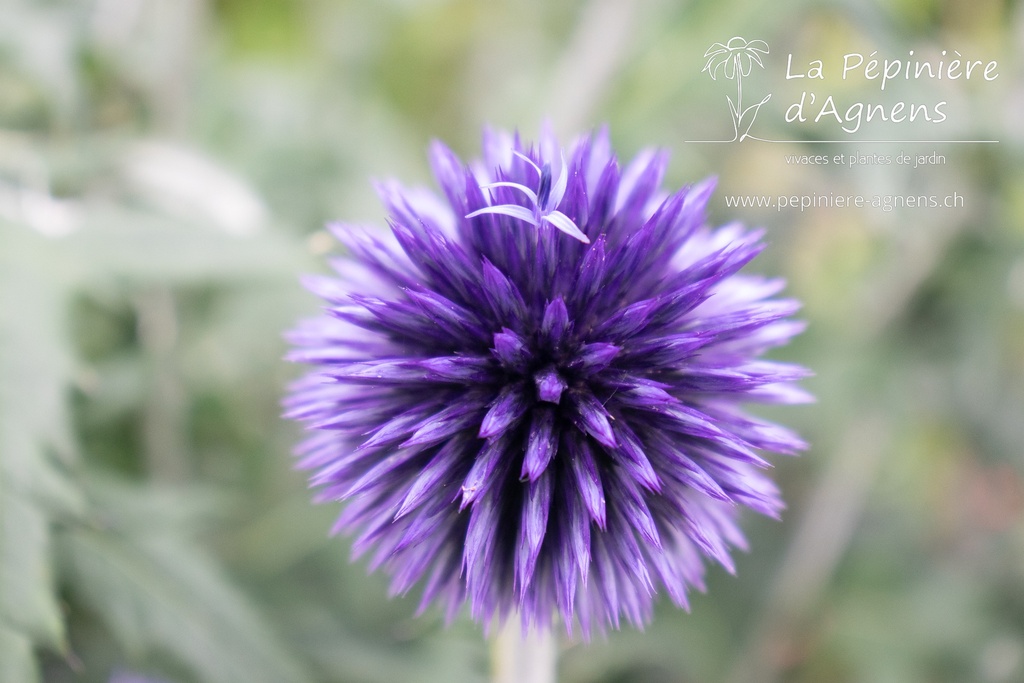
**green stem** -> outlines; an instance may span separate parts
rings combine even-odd
[[[145,458],[149,476],[162,482],[180,482],[187,478],[189,467],[188,447],[185,439],[186,411],[185,391],[179,371],[178,328],[178,310],[173,292],[167,286],[157,286],[140,294],[137,301],[138,336],[147,361],[149,386],[143,408],[142,434]]]
[[[524,638],[519,618],[514,614],[495,636],[492,643],[492,683],[555,683],[557,662],[556,640],[553,633],[541,633],[531,630]]]

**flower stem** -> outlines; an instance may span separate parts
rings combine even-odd
[[[519,619],[514,617],[509,619],[493,639],[491,648],[492,666],[492,683],[555,683],[557,659],[556,642],[553,632],[541,633],[532,629],[524,638]]]

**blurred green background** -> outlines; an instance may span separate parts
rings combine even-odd
[[[816,405],[760,412],[800,429],[813,448],[774,469],[789,506],[782,523],[744,516],[752,551],[739,556],[737,578],[715,567],[689,615],[662,604],[647,632],[623,631],[591,644],[563,643],[559,679],[568,683],[1011,682],[1024,680],[1024,73],[1024,9],[1009,0],[739,1],[203,0],[0,0],[0,683],[106,681],[116,672],[135,672],[170,682],[451,683],[487,680],[487,645],[465,615],[447,630],[436,611],[414,619],[416,596],[388,601],[385,580],[350,562],[347,540],[326,537],[337,506],[314,506],[289,454],[300,429],[277,418],[284,385],[301,371],[282,362],[282,331],[319,305],[298,286],[297,273],[324,271],[327,219],[384,223],[369,179],[394,176],[412,185],[430,185],[425,149],[435,136],[472,158],[484,123],[535,135],[545,119],[565,138],[607,122],[621,157],[653,144],[673,152],[668,182],[675,187],[713,173],[721,180],[710,218],[765,225],[770,245],[753,269],[786,276],[810,326],[797,342],[774,355],[813,367]],[[852,50],[900,56],[929,46],[1000,61],[1000,78],[990,83],[903,83],[898,96],[950,100],[946,137],[996,139],[999,144],[913,146],[945,155],[946,164],[927,168],[793,166],[782,155],[836,153],[819,128],[786,126],[780,108],[805,86],[784,81],[786,53],[810,58]],[[735,35],[766,40],[773,51],[749,89],[776,96],[758,116],[755,133],[802,143],[688,144],[731,134],[724,97],[734,85],[700,73],[706,47]],[[723,194],[952,193],[965,196],[963,209],[769,211],[725,208]],[[832,79],[828,87],[849,99],[879,94]],[[885,135],[936,136],[920,127]]]

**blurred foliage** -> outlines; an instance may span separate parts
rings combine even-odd
[[[368,179],[393,175],[412,184],[427,184],[426,145],[435,136],[472,155],[482,123],[534,133],[547,117],[563,135],[607,122],[622,155],[656,143],[675,152],[669,180],[677,185],[716,172],[721,186],[711,218],[766,224],[771,243],[758,268],[785,275],[805,306],[810,331],[778,355],[813,367],[816,406],[777,412],[815,445],[804,459],[780,462],[775,473],[792,507],[781,524],[747,517],[752,553],[739,558],[737,578],[711,568],[708,595],[695,596],[690,615],[664,607],[646,632],[617,632],[601,643],[565,643],[560,678],[568,683],[733,681],[934,682],[1024,680],[1024,132],[1021,122],[1024,11],[1015,2],[954,0],[836,1],[475,2],[468,0],[0,0],[0,683],[107,681],[114,672],[135,671],[167,682],[479,682],[487,677],[487,650],[479,629],[464,617],[447,630],[433,611],[414,619],[415,597],[387,600],[384,580],[349,562],[346,541],[326,538],[336,508],[310,506],[303,476],[291,470],[288,453],[299,433],[277,418],[281,389],[299,370],[283,365],[280,332],[317,305],[298,288],[296,274],[318,270],[329,243],[319,226],[330,219],[383,222]],[[966,122],[956,134],[999,139],[999,145],[944,147],[947,164],[925,169],[791,167],[782,155],[823,144],[696,146],[684,141],[716,135],[724,91],[699,71],[706,46],[736,34],[765,39],[778,56],[859,44],[899,54],[921,43],[961,46],[1000,61],[1002,77],[989,88],[948,94]],[[726,210],[723,193],[911,193],[965,195],[964,210]],[[789,85],[766,72],[764,82],[782,93]]]

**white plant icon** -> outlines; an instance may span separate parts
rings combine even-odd
[[[756,117],[759,108],[771,98],[770,93],[759,102],[743,109],[743,78],[750,75],[755,63],[760,67],[764,68],[761,56],[769,54],[769,48],[766,42],[762,40],[748,41],[739,36],[731,38],[726,44],[715,42],[705,53],[706,62],[702,72],[707,71],[715,81],[720,71],[729,81],[735,79],[737,83],[737,97],[735,102],[727,94],[735,135],[732,141],[741,141],[750,136],[749,131]]]

